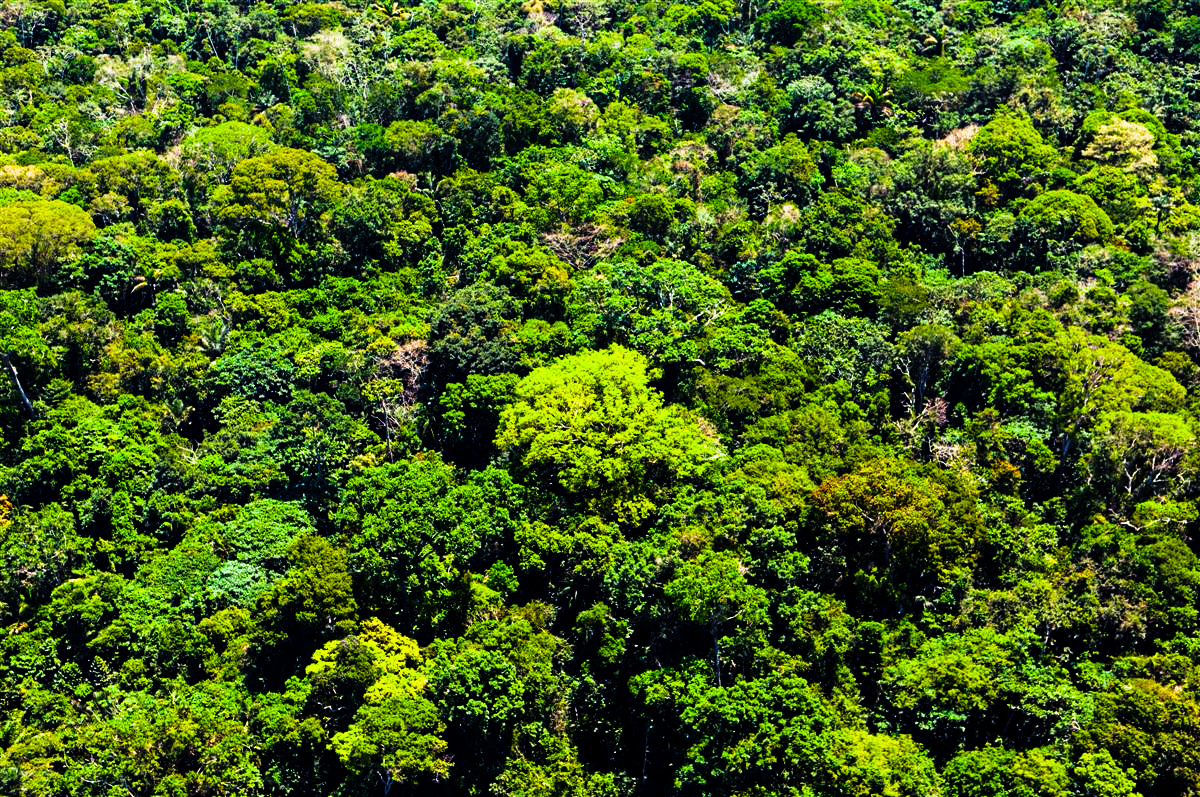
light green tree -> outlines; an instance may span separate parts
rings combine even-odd
[[[317,684],[338,680],[339,670],[353,666],[356,655],[347,655],[346,650],[359,648],[370,662],[372,674],[376,676],[363,695],[362,702],[346,730],[333,735],[329,745],[349,771],[360,778],[379,777],[387,794],[394,782],[411,783],[424,777],[441,778],[448,774],[452,763],[444,755],[448,744],[442,739],[445,728],[434,705],[425,697],[427,679],[420,670],[421,656],[417,643],[372,617],[365,621],[349,649],[341,640],[329,642],[314,655],[314,663],[306,667],[306,674]]]
[[[13,287],[47,286],[59,281],[61,267],[80,255],[82,248],[99,234],[95,225],[86,212],[75,206],[59,200],[28,200],[16,202],[0,208],[0,273],[4,282]]]
[[[568,494],[581,500],[593,511],[635,524],[647,518],[655,506],[654,496],[680,480],[700,477],[710,462],[723,456],[718,441],[705,432],[700,419],[680,407],[664,405],[661,395],[650,388],[645,357],[615,345],[606,350],[582,353],[534,370],[516,386],[517,400],[502,411],[496,443],[502,449],[513,449],[526,467],[555,482]]]
[[[229,183],[235,168],[242,161],[265,154],[275,148],[268,131],[262,128],[237,121],[228,121],[218,125],[202,128],[188,136],[181,145],[181,160],[180,167],[190,187],[200,193],[209,191],[217,185]]]

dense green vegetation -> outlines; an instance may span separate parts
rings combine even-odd
[[[228,0],[0,0],[0,793],[33,797],[380,795],[862,797],[1121,797],[1200,794],[1200,154],[1200,2],[1155,0],[893,0],[444,0],[313,3]]]

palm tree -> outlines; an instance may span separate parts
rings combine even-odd
[[[872,121],[876,121],[880,117],[891,117],[894,112],[892,105],[894,95],[891,89],[881,84],[875,84],[865,89],[852,92],[849,97],[859,115],[869,115]]]

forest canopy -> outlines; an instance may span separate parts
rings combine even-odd
[[[686,0],[111,1],[0,0],[0,793],[31,797],[339,797],[398,794],[518,797],[1145,797],[1200,794],[1200,9],[1196,0]]]

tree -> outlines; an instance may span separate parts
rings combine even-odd
[[[797,331],[793,345],[794,349],[825,377],[831,381],[845,380],[861,397],[876,390],[891,368],[895,354],[893,345],[888,342],[888,333],[886,328],[867,319],[827,311],[806,320]]]
[[[472,374],[467,376],[465,383],[450,383],[439,398],[444,445],[448,453],[465,458],[469,462],[485,462],[495,450],[493,446],[501,410],[512,398],[519,379],[514,373],[489,376]]]
[[[279,685],[298,670],[300,662],[307,660],[318,646],[333,637],[344,636],[353,628],[357,606],[345,551],[314,535],[303,535],[293,543],[288,554],[294,566],[285,577],[259,598],[257,606],[261,632],[254,641],[254,651],[257,655],[258,674],[268,685]]]
[[[999,794],[1036,794],[1048,797],[1067,797],[1072,794],[1067,768],[1048,751],[1034,749],[1024,753],[991,746],[982,749],[961,753],[947,764],[943,776],[946,786],[946,793],[951,797],[982,797]]]
[[[951,330],[943,326],[934,324],[922,324],[903,334],[897,344],[897,365],[903,379],[912,392],[905,395],[905,403],[910,414],[915,417],[924,411],[928,392],[936,386],[946,367],[957,353],[961,343]]]
[[[1096,753],[1085,753],[1080,756],[1073,769],[1076,782],[1080,784],[1077,792],[1084,797],[1141,797],[1135,790],[1135,784],[1132,778],[1116,764],[1111,755],[1106,749]]]
[[[1186,290],[1181,292],[1168,311],[1171,331],[1185,350],[1200,354],[1200,278],[1191,281]]]
[[[434,458],[402,461],[366,471],[349,483],[348,499],[335,518],[346,532],[351,565],[366,604],[380,613],[416,627],[454,623],[460,619],[460,569],[470,568],[476,552],[497,542],[486,535],[487,525],[473,530],[463,527],[463,510],[456,500],[454,469]],[[497,509],[497,525],[504,525]]]
[[[787,123],[789,129],[799,134],[802,138],[839,141],[844,139],[854,132],[853,106],[847,98],[839,97],[833,86],[823,78],[815,75],[802,77],[787,84],[786,90],[790,98],[790,107]]]
[[[331,230],[341,243],[353,263],[363,268],[373,265],[387,270],[415,266],[427,254],[435,251],[431,241],[437,216],[436,208],[430,199],[413,191],[407,183],[390,177],[382,180],[367,179],[349,189],[343,202],[334,210],[331,220]]]
[[[666,596],[673,601],[684,616],[691,621],[707,627],[712,639],[714,659],[713,668],[717,685],[721,686],[720,638],[727,625],[739,619],[743,625],[752,626],[765,620],[766,595],[762,590],[747,583],[745,576],[748,568],[730,554],[706,551],[695,560],[684,563],[664,589]]]
[[[216,185],[228,183],[236,166],[242,161],[265,154],[275,147],[268,131],[263,128],[237,121],[227,121],[214,126],[201,128],[187,137],[181,145],[183,163],[186,174],[200,188],[210,189]]]
[[[518,355],[514,342],[519,315],[517,302],[506,288],[486,282],[478,282],[454,293],[438,310],[431,321],[429,334],[432,378],[442,382],[461,382],[471,374],[496,375],[516,371],[518,367]]]
[[[664,406],[660,395],[649,387],[648,364],[644,357],[616,345],[605,350],[567,357],[532,372],[516,386],[516,401],[502,409],[496,443],[501,449],[513,449],[524,466],[600,514],[638,525],[655,509],[653,497],[671,489],[677,481],[702,477],[709,463],[723,455],[717,441],[706,435],[699,419],[677,406]]]
[[[377,619],[368,619],[356,636],[328,643],[314,655],[314,661],[305,672],[324,698],[339,702],[355,696],[359,705],[346,729],[331,736],[330,745],[346,768],[366,785],[377,779],[382,782],[384,795],[397,783],[409,785],[431,777],[434,781],[447,776],[453,763],[445,755],[447,744],[442,737],[446,727],[439,717],[437,708],[426,696],[428,679],[421,670],[421,653],[415,641],[400,635]]]
[[[0,561],[3,565],[3,573],[0,577],[0,616],[15,622],[28,614],[29,610],[46,602],[50,594],[84,559],[86,543],[77,536],[75,518],[59,504],[51,504],[38,511],[14,515],[11,501],[5,496],[0,501]]]
[[[436,780],[447,775],[452,763],[444,756],[448,744],[440,737],[446,727],[439,717],[436,706],[427,699],[392,688],[389,680],[380,682],[368,690],[364,704],[358,711],[349,729],[332,737],[332,746],[348,770],[359,777],[381,771],[384,795],[398,782],[408,784],[426,777]]]
[[[646,672],[632,679],[631,687],[654,721],[655,733],[669,737],[657,740],[670,758],[650,762],[648,781],[683,795],[752,794],[802,795],[807,793],[844,797],[873,794],[915,797],[939,793],[937,775],[930,757],[907,736],[871,734],[831,709],[816,687],[797,674],[770,672],[759,678],[744,678],[726,687],[710,686],[694,671],[661,670]]]
[[[0,206],[0,274],[7,285],[13,287],[58,288],[66,281],[70,274],[65,268],[82,253],[84,247],[99,234],[89,215],[77,207],[58,200],[29,200]]]
[[[1141,280],[1130,287],[1126,294],[1130,302],[1129,314],[1132,331],[1141,339],[1147,353],[1154,355],[1160,354],[1165,348],[1170,306],[1170,298],[1166,291],[1150,282]]]
[[[250,607],[288,571],[290,549],[300,537],[315,532],[310,518],[299,505],[270,499],[254,501],[242,508],[235,519],[225,527],[224,541],[232,558],[214,572],[209,582],[209,589],[218,597],[227,599],[235,605]]]
[[[1019,218],[1034,225],[1051,244],[1073,244],[1077,246],[1089,243],[1109,241],[1114,232],[1114,226],[1110,218],[1090,197],[1064,190],[1055,190],[1039,195],[1022,209]]]
[[[553,230],[559,227],[581,225],[591,220],[605,196],[604,186],[596,175],[570,163],[553,162],[535,170],[529,176],[529,182],[526,192],[526,201],[539,228]]]
[[[55,352],[48,344],[38,328],[41,314],[38,299],[32,290],[19,291],[0,291],[0,358],[3,362],[8,378],[26,416],[32,418],[37,415],[21,381],[13,358],[28,361],[35,369],[55,362]]]
[[[898,77],[893,87],[898,99],[910,108],[919,109],[921,114],[920,123],[927,129],[941,133],[945,128],[941,118],[943,113],[957,108],[970,87],[970,80],[953,61],[940,55],[926,59],[915,59],[914,66]]]
[[[93,207],[107,196],[115,196],[123,200],[133,217],[139,220],[145,218],[151,207],[169,198],[178,191],[181,180],[177,172],[152,152],[141,151],[97,160],[89,165],[89,171],[95,181],[97,197],[94,201]]]
[[[1126,349],[1099,336],[1090,336],[1077,328],[1071,328],[1059,334],[1055,340],[1061,373],[1058,389],[1058,423],[1064,434],[1061,441],[1064,455],[1074,442],[1073,437],[1081,431],[1093,429],[1103,413],[1131,411],[1173,412],[1181,405],[1185,391],[1168,372],[1143,362]]]
[[[1200,784],[1200,757],[1197,746],[1197,704],[1190,690],[1176,689],[1177,684],[1162,683],[1144,676],[1118,680],[1113,686],[1096,696],[1095,717],[1079,735],[1077,743],[1082,751],[1102,755],[1107,752],[1118,768],[1134,781],[1135,786],[1142,794],[1185,793]],[[1134,675],[1142,675],[1141,668],[1135,665]]]
[[[879,617],[895,605],[911,608],[938,597],[941,592],[967,573],[978,552],[982,528],[970,487],[962,483],[945,485],[898,461],[884,459],[863,464],[850,473],[823,483],[813,495],[816,511],[811,545],[814,575],[824,583],[837,584],[842,595],[862,601],[860,609]]]
[[[711,334],[720,322],[732,314],[733,306],[727,289],[718,281],[690,263],[671,259],[658,259],[648,264],[619,260],[580,275],[573,282],[567,300],[567,320],[576,335],[586,336],[597,344],[618,343],[646,355],[656,364],[672,369],[672,376],[697,363],[706,333]]]
[[[1059,159],[1058,153],[1033,126],[1027,114],[1002,106],[991,121],[979,129],[967,145],[967,152],[978,159],[984,173],[1006,197],[1018,196],[1048,173]]]
[[[438,705],[447,725],[448,754],[456,761],[453,773],[458,791],[464,792],[492,782],[500,774],[512,750],[528,749],[526,734],[561,736],[563,729],[558,714],[567,699],[568,679],[556,662],[566,653],[565,643],[546,630],[554,611],[545,604],[534,604],[495,611],[493,618],[478,618],[461,637],[436,640],[427,651],[428,697]]]
[[[452,172],[457,159],[457,142],[433,123],[414,121],[399,121],[391,124],[383,134],[384,155],[382,165],[382,172],[404,171],[418,174],[430,172],[443,176]]]
[[[1095,426],[1091,451],[1084,459],[1088,480],[1098,492],[1108,497],[1112,509],[1129,512],[1134,504],[1153,499],[1166,500],[1189,491],[1195,465],[1190,460],[1196,445],[1196,438],[1189,426],[1177,415],[1158,412],[1112,412],[1101,415]]]
[[[1153,149],[1155,142],[1155,135],[1143,125],[1117,117],[1113,117],[1103,124],[1085,124],[1085,130],[1091,127],[1091,140],[1083,150],[1083,156],[1115,166],[1144,180],[1148,179],[1158,168],[1158,161]]]
[[[229,184],[214,191],[213,200],[218,209],[217,217],[236,247],[252,254],[276,255],[288,252],[295,244],[315,240],[328,218],[327,214],[344,192],[334,167],[316,155],[302,150],[285,148],[240,162],[234,169]]]
[[[823,181],[813,151],[793,135],[787,135],[781,144],[751,155],[741,169],[738,183],[739,193],[746,198],[752,218],[762,219],[773,206],[792,203],[802,207],[815,197]]]
[[[755,28],[770,42],[788,47],[792,46],[811,31],[821,17],[819,7],[807,0],[784,0],[773,7],[768,13],[762,14],[754,21]]]

